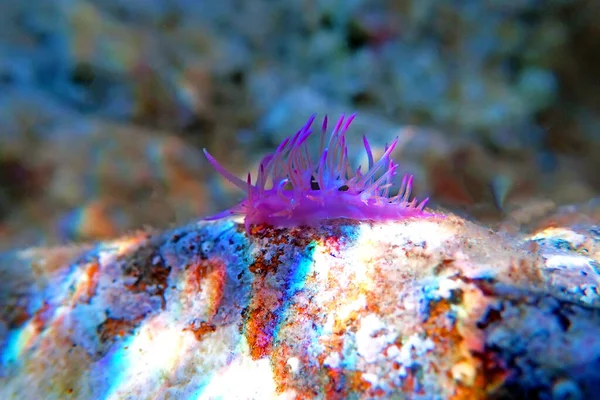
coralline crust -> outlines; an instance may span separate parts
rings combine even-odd
[[[551,270],[544,242],[534,248],[527,244],[541,237],[511,239],[453,216],[407,218],[399,222],[381,223],[335,220],[316,228],[253,225],[248,236],[243,226],[229,219],[194,224],[166,232],[140,233],[81,249],[33,249],[0,257],[2,305],[0,398],[6,399],[174,398],[323,399],[360,398],[460,399],[534,397],[570,394],[589,399],[600,376],[600,320],[593,293],[579,299],[554,284],[560,271]],[[577,281],[580,288],[598,279],[590,274]],[[563,267],[567,279],[579,263]],[[568,254],[582,261],[584,256],[574,251]]]

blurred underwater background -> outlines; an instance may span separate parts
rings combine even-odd
[[[600,0],[50,0],[36,1],[1,0],[0,5],[0,399],[32,399],[409,398],[420,399],[600,399],[600,67]],[[315,131],[326,114],[330,121],[358,112],[347,136],[352,166],[368,164],[362,137],[366,135],[377,160],[396,136],[401,139],[392,156],[398,163],[397,187],[406,173],[414,175],[414,196],[428,198],[434,213],[382,224],[340,218],[314,227],[243,226],[228,217],[215,222],[196,222],[236,204],[244,194],[215,171],[202,153],[204,148],[236,176],[255,178],[260,160],[317,114]]]
[[[404,146],[394,153],[402,172],[414,173],[417,196],[431,196],[432,204],[501,229],[520,230],[537,217],[560,205],[586,203],[586,218],[598,219],[596,201],[600,187],[600,81],[597,74],[600,69],[600,2],[589,0],[437,0],[306,0],[302,1],[82,0],[47,0],[40,2],[5,0],[0,3],[0,250],[105,239],[146,227],[165,228],[214,213],[238,201],[242,194],[215,174],[201,153],[205,147],[224,165],[241,176],[255,169],[260,158],[301,127],[311,114],[336,118],[342,113],[359,112],[351,132],[354,164],[365,162],[361,136],[365,133],[377,152],[397,135],[411,135]]]

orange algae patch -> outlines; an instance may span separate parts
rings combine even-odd
[[[207,311],[206,320],[193,319],[183,330],[192,332],[198,341],[202,341],[205,335],[216,331],[217,327],[211,321],[216,314],[221,304],[226,277],[226,264],[221,258],[212,258],[207,260],[203,260],[197,263],[191,264],[186,267],[186,277],[185,284],[182,295],[186,298],[193,298],[198,296],[199,292],[203,292],[206,296],[206,302]]]
[[[88,298],[91,298],[95,292],[98,284],[98,280],[99,264],[97,263],[92,263],[86,271],[86,275],[88,279],[87,291],[86,291]]]
[[[8,322],[9,328],[12,329],[18,328],[25,324],[31,317],[24,306],[17,305],[15,306],[10,305],[4,308],[7,310],[7,315],[9,315]]]
[[[252,286],[252,300],[245,312],[245,334],[250,347],[250,351],[251,357],[255,360],[266,356],[270,354],[272,346],[272,341],[278,318],[277,312],[283,303],[279,300],[284,297],[283,288],[271,287],[266,279],[266,275],[276,272],[279,265],[279,258],[283,253],[279,251],[272,257],[271,261],[266,261],[263,255],[258,256],[255,262],[250,265],[249,269],[255,276]]]
[[[352,392],[360,393],[365,392],[371,388],[371,384],[362,378],[363,372],[359,371],[346,371],[346,376],[348,388]]]
[[[141,320],[141,318],[131,320],[108,318],[103,323],[98,326],[97,331],[99,338],[101,342],[106,342],[114,339],[119,337],[123,337],[127,335],[132,333],[137,326]]]
[[[287,230],[260,225],[251,227],[251,234],[260,239],[268,239],[269,247],[256,257],[255,261],[249,266],[249,270],[254,276],[251,288],[251,300],[244,312],[245,326],[245,335],[250,348],[250,355],[255,360],[270,355],[273,347],[273,339],[284,312],[283,306],[291,295],[287,293],[287,284],[292,284],[291,280],[296,279],[292,276],[282,276],[277,279],[269,279],[278,273],[282,257],[290,252],[305,252],[308,245],[312,242],[312,238],[300,229]],[[270,253],[270,257],[266,255]]]
[[[133,283],[125,286],[126,289],[136,293],[146,293],[150,288],[152,295],[160,296],[163,310],[166,306],[166,301],[164,297],[164,293],[168,284],[168,279],[171,271],[171,267],[166,265],[157,248],[149,244],[136,248],[132,254],[127,254],[127,262],[123,271],[123,275],[134,279]]]
[[[95,294],[98,283],[98,280],[100,267],[98,262],[94,261],[87,265],[74,294],[73,298],[74,302],[82,302],[89,303],[94,294]]]
[[[217,258],[213,258],[208,260],[204,260],[198,263],[186,266],[186,268],[188,275],[188,282],[189,290],[200,290],[202,283],[205,279],[216,278],[224,278],[226,266],[223,260]]]
[[[195,335],[196,340],[201,341],[206,334],[211,333],[216,331],[216,326],[212,324],[203,321],[198,324],[190,323],[188,327],[183,329],[186,331],[190,331]]]
[[[402,390],[406,393],[415,393],[423,394],[423,390],[422,385],[419,384],[417,379],[418,379],[413,371],[409,369],[406,375],[402,381]],[[420,388],[419,392],[416,388]]]
[[[268,289],[262,290],[258,289],[254,294],[252,301],[246,314],[245,334],[250,348],[250,356],[255,360],[268,356],[271,352],[272,348],[273,335],[275,330],[278,319],[277,310],[281,304],[278,298],[279,296]],[[264,279],[257,279],[264,282]]]
[[[343,365],[343,348],[346,334],[351,331],[355,331],[362,314],[372,310],[351,310],[343,315],[335,315],[331,335],[307,338],[300,337],[296,340],[278,342],[273,352],[274,375],[279,393],[289,389],[295,390],[299,399],[310,399],[320,395],[330,399],[343,399],[354,393],[364,393],[370,390],[372,396],[377,390],[371,388],[371,384],[362,377],[362,372],[347,370]],[[322,326],[326,322],[318,317],[338,310],[341,304],[348,304],[358,300],[361,295],[366,295],[365,290],[357,285],[341,288],[336,277],[336,268],[344,268],[334,262],[334,268],[328,272],[327,289],[338,292],[327,305],[317,306],[313,302],[295,303],[292,309],[294,316],[281,329],[280,333],[294,332],[299,321],[312,321],[313,326]],[[320,251],[333,257],[338,257],[343,250],[343,244],[333,236],[320,240]],[[307,353],[313,340],[317,340],[324,351],[314,356]],[[294,373],[287,363],[291,356],[299,360],[300,371]],[[339,357],[340,365],[328,365],[326,359],[335,354]],[[315,281],[316,277],[314,272],[306,275],[306,281]]]
[[[435,352],[444,355],[436,359],[442,361],[443,365],[429,365],[441,371],[446,371],[446,378],[454,388],[453,400],[470,399],[481,399],[488,398],[489,393],[506,379],[506,370],[485,355],[482,333],[474,328],[467,330],[462,328],[463,323],[460,319],[451,325],[447,323],[448,317],[451,312],[451,304],[446,298],[431,304],[430,315],[424,326],[426,334],[435,344]],[[465,307],[471,309],[469,319],[477,319],[471,314],[476,314],[485,300],[477,289],[469,290],[460,294],[460,307]],[[472,301],[477,299],[477,305]]]
[[[337,398],[342,399],[347,396],[347,388],[344,384],[344,371],[340,368],[328,368],[326,373],[328,379],[325,384],[325,389],[326,397],[333,399]]]
[[[45,329],[47,323],[50,319],[53,311],[48,303],[44,303],[42,307],[36,311],[33,317],[31,322],[36,332],[40,332]]]
[[[319,395],[320,391],[313,381],[306,378],[317,376],[321,373],[319,366],[314,363],[306,351],[314,337],[297,335],[291,340],[281,340],[274,344],[271,355],[273,374],[277,392],[282,393],[287,390],[295,390],[297,394],[296,399],[312,399]],[[295,303],[291,306],[291,310],[294,317],[286,319],[279,328],[279,334],[290,339],[290,333],[294,334],[297,332],[296,328],[299,321],[308,321],[313,320],[316,313],[311,304],[305,303]],[[297,371],[287,362],[293,358],[297,359],[298,362]]]
[[[184,291],[184,295],[189,296],[196,296],[199,291],[204,291],[208,298],[209,316],[212,317],[216,314],[223,298],[223,293],[226,277],[226,270],[227,266],[225,262],[218,258],[213,258],[208,260],[204,260],[198,263],[190,265],[186,268],[187,272],[187,278]]]
[[[457,327],[458,322],[453,323],[450,327],[446,321],[451,311],[451,305],[448,300],[443,299],[431,304],[430,315],[424,327],[427,335],[435,344],[435,351],[445,355],[442,359],[446,360],[447,364],[437,366],[441,371],[446,370],[446,378],[455,382],[455,392],[452,399],[476,399],[485,397],[485,392],[482,387],[475,382],[465,382],[455,381],[451,371],[452,367],[460,364],[468,364],[470,368],[474,369],[476,377],[482,373],[482,367],[478,359],[472,356],[465,343],[465,339]]]
[[[333,334],[320,342],[328,349],[319,356],[319,363],[326,372],[327,379],[325,382],[325,392],[328,398],[346,398],[349,387],[344,383],[347,372],[342,368],[337,367],[335,368],[325,365],[325,360],[328,355],[335,353],[340,354],[340,362],[343,362],[342,352],[344,343],[344,334],[348,327],[342,322],[337,319],[334,323],[334,330]]]

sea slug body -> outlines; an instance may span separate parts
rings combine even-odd
[[[387,221],[426,215],[423,211],[428,199],[419,202],[410,198],[413,178],[410,174],[404,176],[399,191],[390,197],[390,188],[398,166],[390,156],[398,143],[398,137],[387,147],[379,160],[375,161],[368,140],[363,135],[363,141],[368,159],[368,170],[363,173],[360,166],[354,171],[350,165],[345,134],[357,114],[353,114],[346,119],[342,114],[327,141],[328,117],[324,118],[321,128],[319,158],[311,158],[306,141],[313,133],[312,127],[316,116],[312,116],[296,134],[284,140],[274,152],[265,156],[260,163],[257,178],[253,185],[250,172],[245,181],[237,177],[223,167],[204,148],[204,154],[217,172],[246,193],[246,198],[234,207],[206,219],[213,220],[234,215],[245,216],[244,222],[247,232],[252,224],[267,224],[277,226],[317,225],[324,220],[340,218],[360,220]]]

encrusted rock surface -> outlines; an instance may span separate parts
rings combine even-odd
[[[249,237],[237,221],[200,222],[165,232],[139,232],[118,239],[79,247],[33,249],[4,254],[0,259],[1,357],[0,398],[5,399],[175,398],[214,399],[403,398],[426,399],[529,398],[593,398],[600,378],[600,323],[598,277],[597,231],[574,232],[586,238],[576,246],[557,246],[555,231],[543,230],[522,238],[497,233],[454,216],[412,219],[386,224],[333,221],[317,229],[254,226]]]

